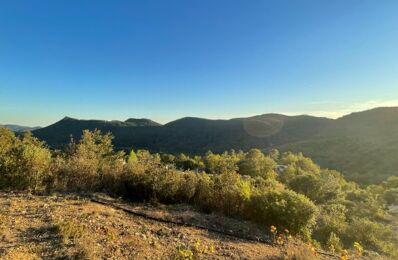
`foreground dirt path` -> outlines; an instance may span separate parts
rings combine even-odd
[[[35,196],[24,194],[0,194],[0,259],[123,259],[182,259],[192,257],[196,259],[283,259],[280,248],[264,244],[226,236],[201,229],[166,223],[135,216],[108,206],[98,204],[77,196]],[[166,209],[158,209],[155,214],[171,215]]]

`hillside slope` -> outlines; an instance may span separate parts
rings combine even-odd
[[[283,151],[287,151],[302,152],[306,155],[314,159],[320,166],[339,170],[347,177],[362,183],[372,183],[379,182],[392,175],[398,175],[398,108],[378,108],[371,110],[351,114],[335,120],[330,126],[326,128],[318,135],[309,140],[304,140],[299,142],[283,144],[279,148]]]
[[[111,207],[92,202],[86,198],[72,195],[66,196],[36,196],[25,194],[14,194],[0,193],[0,205],[2,209],[0,213],[1,224],[0,235],[0,258],[5,260],[26,259],[189,259],[182,257],[191,254],[197,259],[281,259],[288,254],[292,256],[293,254],[311,257],[311,253],[307,245],[298,243],[285,249],[279,246],[275,246],[211,232],[203,229],[153,220],[157,218],[167,220],[176,218],[180,211],[184,219],[198,221],[209,216],[192,211],[185,208],[181,211],[147,205],[139,205],[140,209],[148,214],[152,214],[152,219],[129,214]],[[223,218],[219,222],[236,223],[229,228],[235,230],[245,226],[234,220]],[[321,259],[334,259],[327,256],[321,255]],[[219,225],[215,220],[212,224]]]
[[[71,134],[76,140],[84,129],[94,130],[99,129],[105,132],[111,132],[115,137],[114,144],[116,149],[146,149],[156,152],[202,154],[210,150],[214,152],[222,152],[229,149],[242,150],[247,150],[251,148],[258,148],[266,150],[276,148],[286,151],[302,152],[306,155],[311,157],[323,167],[328,167],[342,171],[345,176],[363,183],[378,182],[391,175],[397,175],[398,159],[398,108],[379,108],[351,114],[335,120],[331,119],[308,116],[288,116],[277,114],[267,114],[246,118],[238,118],[227,120],[212,120],[188,117],[176,120],[165,125],[161,125],[149,120],[138,121],[134,119],[130,119],[124,122],[118,121],[83,120],[66,118],[50,126],[33,131],[34,135],[45,141],[54,148],[61,148],[69,142]]]
[[[84,129],[94,130],[99,129],[104,132],[111,132],[115,137],[114,144],[117,149],[148,149],[152,151],[175,153],[179,152],[190,153],[204,153],[210,150],[217,152],[222,152],[228,149],[241,149],[245,150],[255,147],[265,148],[276,145],[308,139],[319,133],[331,123],[330,119],[305,116],[295,116],[291,117],[277,114],[267,114],[248,118],[240,118],[228,120],[212,120],[197,118],[183,118],[169,123],[163,126],[156,124],[150,124],[138,125],[129,123],[131,119],[124,122],[118,121],[84,120],[79,120],[66,117],[53,125],[34,131],[34,135],[48,143],[52,147],[59,148],[68,143],[72,134],[74,138],[79,138]]]

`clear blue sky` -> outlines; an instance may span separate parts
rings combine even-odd
[[[275,112],[294,114],[303,113],[336,117],[342,114],[381,105],[385,106],[398,105],[398,0],[359,0],[267,1],[202,0],[70,1],[26,1],[12,0],[0,2],[0,123],[13,123],[45,126],[67,116],[81,118],[116,119],[123,120],[130,117],[145,117],[164,122],[184,116],[193,116],[213,118],[228,118]]]

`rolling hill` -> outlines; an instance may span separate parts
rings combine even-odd
[[[291,150],[297,152],[299,151],[312,158],[323,167],[326,167],[339,170],[347,177],[355,180],[361,183],[371,183],[378,182],[392,175],[398,175],[398,107],[392,107],[390,108],[378,108],[361,112],[353,113],[335,120],[330,126],[326,128],[318,135],[308,140],[285,144],[279,147],[283,151]]]
[[[7,128],[15,132],[20,132],[31,131],[39,129],[41,127],[34,127],[22,126],[13,124],[9,124],[1,125],[0,123],[0,128]]]
[[[312,158],[323,167],[328,167],[342,171],[345,176],[363,183],[380,181],[391,175],[398,174],[398,108],[378,108],[371,110],[355,113],[336,119],[331,119],[304,115],[298,116],[289,116],[278,114],[267,114],[245,118],[238,118],[227,120],[212,120],[188,117],[179,119],[163,125],[147,119],[130,119],[123,121],[80,120],[67,117],[52,125],[33,131],[34,135],[46,141],[51,147],[61,148],[70,141],[70,136],[79,137],[84,129],[99,129],[104,132],[112,132],[115,137],[114,142],[116,149],[148,149],[154,152],[201,154],[211,150],[215,152],[220,152],[230,149],[237,149],[247,150],[251,148],[258,148],[266,150],[273,148],[277,148],[283,151],[299,151]]]
[[[241,149],[245,150],[255,147],[264,148],[308,139],[319,133],[333,121],[329,119],[306,116],[287,116],[275,114],[269,114],[247,118],[240,118],[228,120],[212,120],[188,117],[176,120],[165,125],[161,125],[150,120],[142,121],[131,119],[124,121],[80,120],[67,117],[47,127],[33,131],[34,135],[44,140],[52,147],[61,148],[69,142],[71,134],[74,138],[80,137],[83,129],[99,129],[104,132],[112,132],[115,137],[114,142],[116,149],[139,149],[143,148],[158,152],[183,153],[204,153],[209,150],[220,152],[230,149]]]

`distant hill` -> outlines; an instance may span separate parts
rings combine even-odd
[[[378,108],[361,112],[353,113],[333,121],[331,125],[323,130],[320,134],[310,139],[292,143],[287,143],[279,147],[283,152],[288,150],[296,152],[299,151],[312,158],[323,167],[327,167],[340,170],[349,178],[357,181],[361,183],[371,183],[378,182],[392,175],[398,175],[398,107],[393,107],[389,108]]]
[[[204,153],[210,150],[217,152],[221,152],[228,149],[249,149],[255,147],[262,148],[309,139],[331,123],[330,119],[305,116],[287,116],[275,114],[268,114],[247,118],[240,118],[228,120],[212,120],[197,118],[183,118],[169,123],[163,126],[150,120],[129,119],[124,121],[80,120],[67,117],[47,127],[33,131],[36,136],[44,140],[51,146],[55,148],[61,148],[69,142],[71,134],[74,138],[80,138],[83,129],[99,129],[104,132],[112,132],[115,137],[114,144],[117,149],[143,148],[158,152],[185,153]]]
[[[111,132],[115,137],[114,143],[117,149],[131,149],[131,142],[135,140],[135,133],[145,133],[144,129],[148,130],[157,128],[162,126],[160,124],[148,119],[135,119],[131,118],[124,121],[86,120],[80,120],[68,117],[66,117],[61,120],[47,127],[33,131],[34,135],[41,139],[46,141],[52,148],[62,148],[65,144],[69,143],[71,137],[77,140],[80,138],[83,130],[87,129],[91,130],[98,129],[104,132]]]
[[[31,131],[36,130],[41,128],[39,127],[31,127],[16,125],[12,124],[8,124],[2,125],[0,123],[0,128],[7,128],[15,132],[20,132]]]
[[[162,125],[158,123],[149,119],[139,119],[131,118],[129,119],[128,119],[124,122],[126,123],[130,126],[141,126],[139,127],[146,126],[160,126]]]
[[[251,148],[259,148],[265,150],[277,148],[283,151],[300,151],[311,157],[323,167],[328,167],[342,171],[349,178],[357,180],[363,183],[379,181],[390,175],[398,175],[398,129],[398,108],[379,108],[351,114],[335,120],[304,115],[300,116],[289,116],[278,114],[267,114],[245,118],[238,118],[227,120],[213,120],[189,117],[179,119],[163,125],[157,123],[147,119],[130,119],[123,121],[79,120],[66,117],[60,121],[47,127],[33,131],[36,136],[44,140],[51,146],[55,148],[61,148],[69,142],[71,134],[76,140],[84,129],[99,129],[105,132],[112,132],[115,137],[114,144],[117,149],[148,149],[155,152],[202,154],[208,151],[221,152],[231,149],[240,150],[247,150]]]

